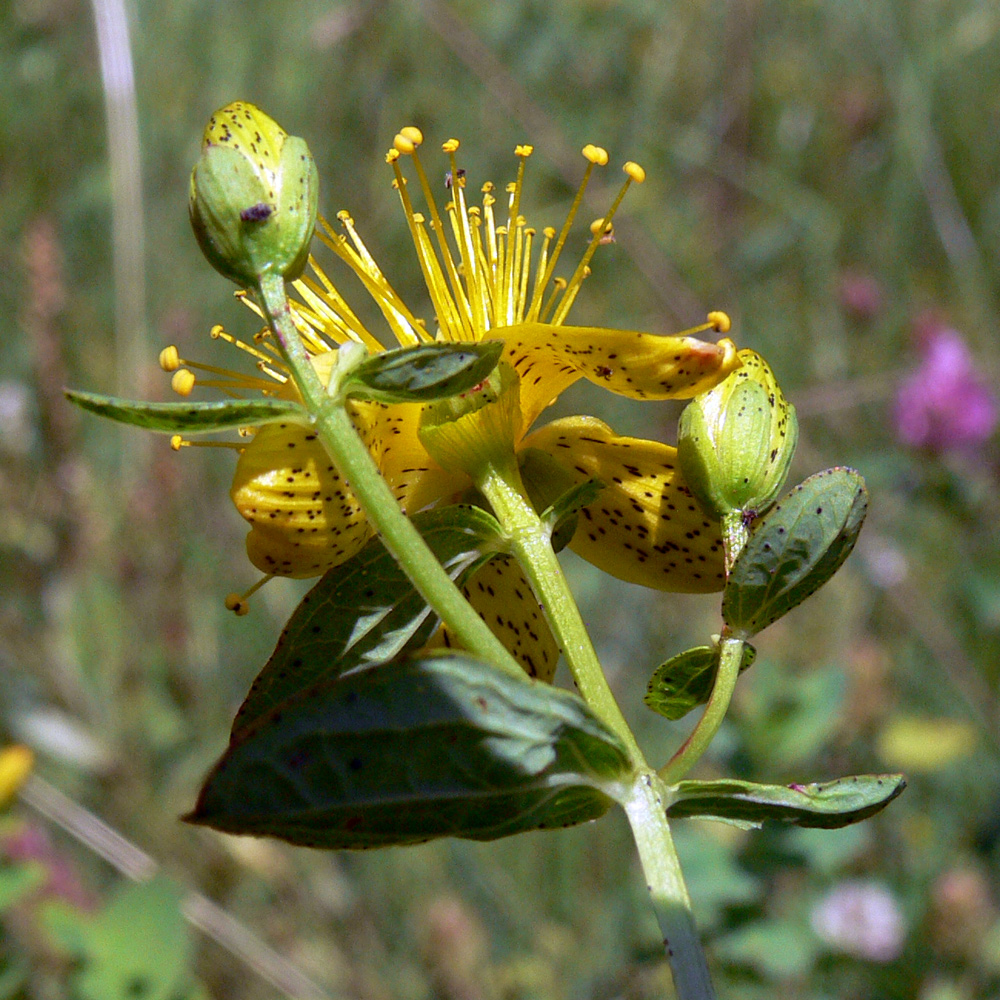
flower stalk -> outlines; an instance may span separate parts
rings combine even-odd
[[[261,278],[258,287],[261,306],[306,407],[312,415],[318,438],[351,488],[386,547],[404,569],[417,591],[456,634],[467,650],[500,669],[521,676],[522,672],[509,653],[467,602],[397,503],[348,414],[343,401],[329,394],[313,367],[293,321],[284,282],[280,275],[268,274]]]

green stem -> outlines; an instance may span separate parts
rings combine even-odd
[[[645,771],[640,773],[624,806],[634,837],[671,968],[678,1000],[713,1000],[714,996],[704,953],[694,920],[691,905],[667,819],[662,784],[653,772]]]
[[[369,522],[378,532],[386,548],[395,558],[426,602],[451,628],[464,648],[486,662],[517,676],[524,676],[521,668],[462,595],[407,516],[402,511],[357,431],[342,401],[329,394],[316,373],[292,320],[283,279],[277,275],[266,275],[261,279],[259,291],[262,307],[305,405],[312,417],[318,438],[328,452],[341,476],[348,481]]]
[[[708,703],[697,725],[684,743],[667,764],[658,772],[661,780],[668,785],[674,784],[682,778],[702,755],[716,734],[728,709],[740,670],[745,644],[742,640],[724,636],[719,642],[716,676]]]
[[[510,546],[544,608],[554,635],[566,659],[580,694],[594,711],[623,741],[637,766],[644,764],[644,758],[608,684],[559,562],[551,546],[551,530],[540,518],[524,495],[519,473],[511,455],[510,467],[503,469],[489,463],[475,479],[477,486],[490,503],[509,540]]]

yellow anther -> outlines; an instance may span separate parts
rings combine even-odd
[[[596,165],[603,166],[608,164],[609,156],[606,150],[592,144],[587,144],[582,151],[582,155],[592,163]]]
[[[166,372],[175,372],[181,363],[176,346],[170,345],[162,350],[159,355],[159,364],[162,370]]]
[[[337,219],[342,222],[352,221],[348,210],[344,209],[337,212]]]
[[[196,380],[194,375],[190,370],[181,368],[175,371],[171,380],[171,387],[173,391],[180,395],[185,396],[189,395],[194,387]]]
[[[400,133],[395,136],[393,140],[393,147],[398,154],[407,155],[412,155],[418,146],[410,139]]]
[[[505,187],[505,193],[511,194],[515,192],[516,188],[516,182],[509,182]]]
[[[477,218],[481,216],[481,209],[477,206],[474,205],[469,207],[467,213],[470,219]]]
[[[242,594],[239,594],[234,592],[227,595],[225,599],[225,607],[239,616],[245,616],[249,611],[249,598],[258,590],[273,578],[273,574],[267,574]]]
[[[480,191],[484,194],[489,194],[494,190],[495,186],[493,182],[487,181],[482,186]]]
[[[453,153],[459,148],[460,144],[459,140],[456,138],[451,138],[442,143],[442,151],[445,153]]]
[[[707,320],[718,333],[729,333],[732,324],[729,316],[725,312],[719,311],[713,311],[708,313]]]
[[[613,230],[613,225],[610,223],[605,223],[604,217],[600,217],[592,222],[589,227],[592,235],[597,235],[602,229],[605,234],[610,234]]]
[[[391,164],[398,160],[400,153],[394,148],[386,152],[385,161],[389,164]]]
[[[520,144],[515,147],[515,156],[526,158],[532,154],[533,150],[533,146],[528,144]]]
[[[225,328],[220,324],[215,324],[210,331],[210,338],[214,340],[219,338],[225,336]]]
[[[556,235],[556,231],[554,227],[549,226],[544,228],[542,232],[544,237],[550,240],[554,239]]]
[[[413,215],[413,222],[418,225],[423,225],[425,222],[425,218],[423,214],[416,211]]]
[[[234,592],[226,596],[225,601],[225,605],[226,609],[233,612],[238,616],[245,616],[249,611],[249,603],[240,595]]]
[[[646,175],[645,171],[639,164],[632,161],[627,161],[623,167],[623,171],[636,183],[640,184],[644,182]]]
[[[180,434],[176,434],[170,437],[170,447],[175,451],[179,451],[186,443]]]
[[[414,126],[406,126],[400,130],[400,134],[414,145],[416,148],[424,142],[423,135],[420,129]]]

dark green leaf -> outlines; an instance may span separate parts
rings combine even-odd
[[[157,432],[190,434],[213,432],[282,421],[308,423],[308,413],[298,402],[275,399],[230,400],[211,402],[182,402],[160,403],[129,400],[98,394],[68,390],[64,393],[68,400],[82,408],[103,417]]]
[[[506,674],[461,654],[441,653],[369,667],[307,690],[240,732],[208,777],[190,821],[228,832],[273,836],[301,845],[333,849],[365,848],[412,843],[443,836],[488,840],[534,829],[566,826],[599,817],[623,794],[622,784],[632,770],[624,747],[577,696],[542,683]]]
[[[852,469],[833,468],[809,477],[777,503],[755,526],[746,545],[736,560],[724,590],[722,610],[724,620],[737,637],[749,638],[805,600],[832,576],[852,551],[867,512],[868,496],[863,478]]]
[[[360,666],[390,660],[406,649],[424,644],[437,625],[437,619],[397,563],[378,539],[372,539],[356,556],[327,573],[305,597],[286,626],[269,661],[254,682],[234,721],[233,735],[301,690]],[[460,505],[418,513],[412,521],[453,579],[474,570],[499,549],[502,532],[495,518],[478,508]]]
[[[650,680],[644,700],[648,708],[669,719],[677,721],[698,705],[706,703],[710,697],[717,667],[717,646],[699,646],[678,654],[658,667]],[[756,650],[747,642],[744,647],[741,672],[751,665],[756,656]]]
[[[425,402],[442,399],[468,391],[486,379],[496,366],[503,349],[503,341],[494,340],[475,343],[436,342],[387,351],[368,358],[350,373],[344,384],[345,394],[387,403],[406,402]]]
[[[710,781],[681,781],[674,789],[675,798],[667,810],[670,817],[697,817],[757,825],[768,820],[790,823],[802,827],[835,828],[858,822],[878,812],[902,792],[906,784],[902,774],[877,774],[849,776],[823,783],[780,785],[765,785],[733,779]]]

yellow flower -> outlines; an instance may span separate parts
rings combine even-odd
[[[423,140],[417,128],[402,129],[387,155],[436,321],[432,331],[397,294],[362,241],[348,212],[339,212],[340,232],[321,218],[316,234],[361,282],[382,315],[387,333],[402,347],[431,340],[460,341],[503,340],[503,360],[517,375],[520,406],[516,449],[541,449],[575,479],[597,478],[606,485],[598,500],[583,510],[572,547],[601,568],[623,578],[665,590],[708,591],[723,586],[720,530],[702,515],[678,473],[672,446],[618,436],[594,418],[570,418],[529,433],[540,413],[580,377],[634,399],[689,398],[712,387],[741,364],[730,339],[709,344],[693,335],[708,330],[726,333],[730,324],[724,313],[710,313],[708,322],[677,337],[606,328],[568,326],[566,320],[598,246],[613,240],[612,218],[628,187],[645,179],[641,166],[626,162],[624,184],[606,215],[592,224],[590,243],[569,279],[554,276],[592,171],[608,162],[607,152],[596,146],[584,146],[585,175],[561,230],[530,228],[521,208],[525,164],[533,148],[517,146],[517,178],[505,188],[502,209],[493,184],[482,185],[480,206],[466,201],[466,174],[457,164],[458,139],[445,142],[447,203],[440,210],[416,150]],[[354,555],[373,533],[356,500],[308,429],[276,423],[257,430],[241,451],[230,496],[251,527],[246,546],[251,562],[267,574],[307,577],[320,574]],[[451,501],[470,485],[466,474],[437,465],[417,438],[422,404],[352,403],[352,418],[403,509],[411,514],[433,503]],[[311,272],[295,282],[294,319],[321,379],[328,379],[337,346],[353,340],[376,353],[383,343],[362,323],[328,275],[311,259]],[[265,377],[246,379],[231,375],[204,383],[236,393],[248,388],[282,396],[292,392],[265,331],[254,345],[238,345],[254,354]],[[160,363],[174,374],[174,388],[186,394],[197,380],[174,353]],[[408,156],[428,214],[416,210],[401,165]],[[508,594],[531,592],[516,566],[510,563]],[[511,633],[527,622],[537,605],[529,599],[524,623],[508,617],[499,628]],[[468,589],[473,598],[481,592],[474,578]]]

